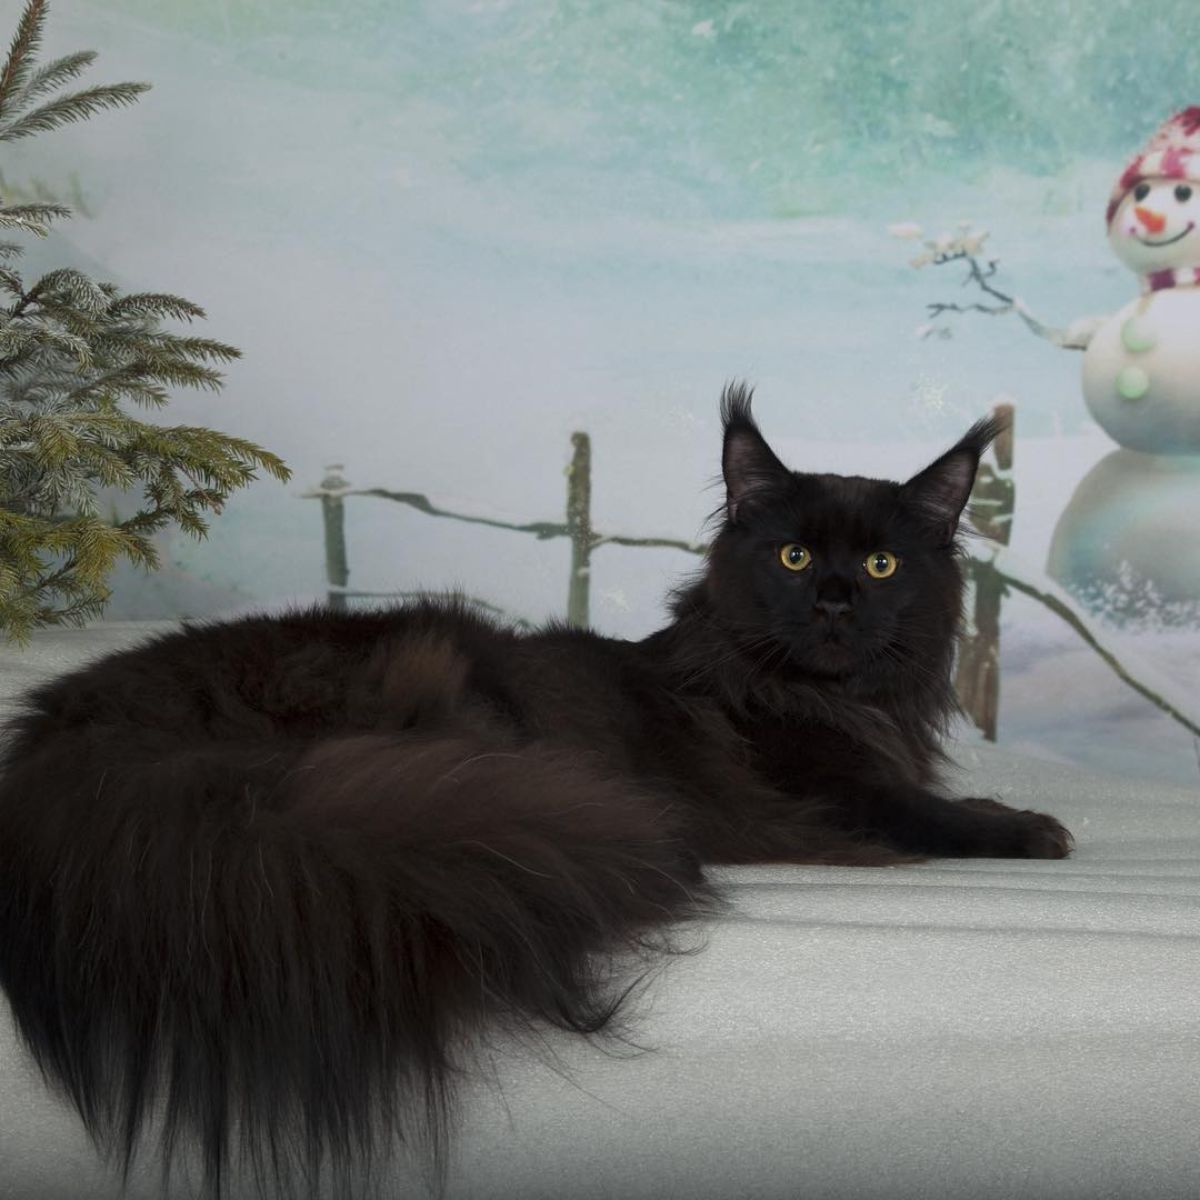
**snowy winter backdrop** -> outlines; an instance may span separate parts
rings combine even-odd
[[[355,485],[399,488],[521,520],[561,520],[572,430],[593,437],[593,514],[598,529],[696,539],[717,501],[718,391],[730,376],[753,380],[764,429],[794,466],[904,477],[1003,396],[1017,405],[1015,553],[1041,569],[1057,517],[1085,472],[1112,448],[1082,405],[1079,357],[1036,339],[1012,319],[960,320],[952,340],[914,338],[927,301],[954,289],[954,280],[909,268],[912,247],[887,234],[889,223],[918,220],[931,233],[967,218],[990,230],[1008,282],[1048,321],[1117,310],[1137,289],[1104,242],[1104,204],[1118,170],[1169,112],[1200,99],[1194,0],[982,3],[792,0],[103,0],[56,3],[48,54],[97,47],[104,79],[149,79],[156,87],[137,108],[39,139],[4,161],[4,183],[80,192],[86,214],[39,251],[39,260],[77,263],[128,288],[176,289],[208,307],[210,333],[245,349],[220,398],[182,398],[169,414],[249,437],[282,454],[296,470],[293,485],[261,484],[236,498],[204,544],[172,537],[159,576],[122,578],[111,617],[225,614],[324,594],[320,507],[300,497],[337,461]],[[1003,607],[1000,741],[1047,756],[1196,783],[1200,774],[1195,741],[1125,686],[1057,620],[1020,596]],[[381,500],[347,501],[351,584],[376,589],[459,586],[533,620],[564,611],[569,545],[437,520]],[[660,622],[665,587],[696,560],[675,551],[602,547],[593,558],[592,621],[604,632],[637,637]],[[1200,631],[1114,634],[1191,694],[1200,693]]]

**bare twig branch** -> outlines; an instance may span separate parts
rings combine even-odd
[[[990,316],[1005,316],[1015,313],[1031,332],[1057,346],[1074,349],[1086,349],[1088,334],[1058,328],[1045,324],[1032,313],[1020,298],[1002,291],[992,282],[999,269],[999,258],[983,258],[982,251],[989,234],[985,231],[975,231],[968,224],[960,227],[958,234],[948,234],[924,243],[926,250],[910,263],[916,268],[961,263],[966,264],[967,272],[960,283],[962,287],[974,286],[998,303],[992,304],[978,302],[965,304],[945,301],[933,302],[926,305],[931,321],[949,313],[960,314],[975,312]],[[949,326],[929,324],[921,327],[920,336],[949,336]]]

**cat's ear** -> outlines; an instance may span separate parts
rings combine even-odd
[[[941,544],[950,544],[956,536],[959,520],[971,494],[981,456],[990,444],[1004,429],[1004,423],[992,416],[975,423],[957,444],[902,486],[901,501],[912,511],[917,513]]]
[[[782,490],[791,479],[791,472],[779,461],[762,436],[751,413],[752,390],[743,384],[729,384],[724,390],[721,400],[721,415],[724,428],[722,467],[726,490],[726,505],[729,522],[736,523],[746,503],[762,496]]]

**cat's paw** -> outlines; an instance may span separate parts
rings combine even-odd
[[[1047,814],[1026,810],[1015,814],[1022,821],[1020,857],[1032,858],[1059,859],[1068,857],[1074,845],[1074,840],[1070,832],[1055,818]]]
[[[1029,810],[1018,810],[991,798],[973,797],[957,801],[962,808],[995,816],[1003,833],[995,840],[993,852],[1006,856],[1026,858],[1055,859],[1068,857],[1074,845],[1073,836],[1057,819],[1049,815]]]

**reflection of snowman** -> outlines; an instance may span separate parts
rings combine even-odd
[[[1142,296],[1111,317],[1075,323],[1060,344],[1085,350],[1082,387],[1093,419],[1121,446],[1096,465],[1080,483],[1055,529],[1047,566],[1049,574],[1082,598],[1106,597],[1100,606],[1116,618],[1163,619],[1169,611],[1188,621],[1200,615],[1200,546],[1195,515],[1200,509],[1200,106],[1186,109],[1170,119],[1126,169],[1113,189],[1108,208],[1108,237],[1115,254],[1142,277]]]
[[[1174,116],[1155,134],[1146,150],[1129,165],[1114,188],[1108,209],[1109,242],[1119,258],[1142,277],[1143,295],[1112,317],[1075,326],[1073,344],[1086,347],[1083,371],[1084,397],[1095,420],[1121,445],[1150,454],[1200,454],[1200,107],[1192,107]]]

